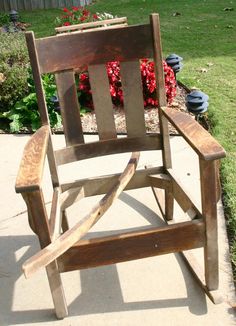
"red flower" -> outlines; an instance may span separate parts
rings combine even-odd
[[[99,18],[97,14],[93,14],[93,18],[94,20],[98,20]]]
[[[64,13],[65,12],[69,12],[70,11],[66,8],[63,8]]]
[[[80,21],[82,22],[86,20],[88,18],[86,16],[82,16],[81,18],[80,16]]]
[[[70,26],[71,24],[71,23],[67,21],[68,22],[64,22],[63,25],[64,26]]]
[[[89,15],[89,11],[85,9],[82,11],[82,13],[84,16],[88,16]]]
[[[73,12],[74,11],[78,11],[79,9],[79,7],[73,6],[72,7]]]

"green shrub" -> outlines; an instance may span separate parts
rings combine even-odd
[[[23,33],[0,33],[0,112],[4,112],[9,110],[17,101],[27,94],[28,90],[27,80],[28,74],[29,61],[28,54],[26,47],[24,35]]]
[[[9,15],[6,13],[0,12],[0,26],[1,26],[5,25],[9,23]]]

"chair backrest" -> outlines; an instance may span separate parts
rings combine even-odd
[[[140,69],[140,58],[154,58],[157,85],[157,98],[160,106],[166,106],[166,100],[160,35],[159,18],[158,14],[151,14],[150,23],[143,25],[126,26],[121,28],[100,30],[84,33],[69,33],[35,40],[33,33],[26,33],[26,38],[37,91],[38,103],[41,116],[42,124],[49,124],[47,111],[40,74],[51,73],[55,74],[65,136],[67,147],[84,143],[83,131],[80,116],[80,107],[78,101],[74,71],[83,65],[88,65],[89,76],[99,136],[100,141],[107,141],[103,147],[95,147],[100,149],[103,154],[136,150],[161,149],[161,141],[146,134],[142,85]],[[113,109],[106,66],[106,62],[120,61],[122,88],[124,96],[124,108],[126,117],[127,137],[126,142],[118,139],[115,146],[110,144],[117,138],[117,134],[114,120]],[[75,157],[83,157],[80,146],[79,153],[71,155],[64,152],[63,155],[68,159],[58,160],[61,164],[75,160]],[[91,150],[86,147],[85,151],[89,156]],[[71,152],[75,152],[74,148]]]
[[[56,27],[55,30],[58,34],[71,32],[74,33],[79,32],[83,32],[92,31],[90,30],[96,28],[96,30],[100,30],[117,28],[126,26],[128,25],[127,21],[127,17],[120,17],[118,18],[108,19],[104,20],[100,20],[92,22],[78,24],[66,26]]]

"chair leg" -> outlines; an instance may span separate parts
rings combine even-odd
[[[169,221],[173,220],[174,206],[174,197],[172,193],[173,192],[171,192],[167,190],[165,190],[165,218],[168,222]]]
[[[54,305],[55,309],[55,312],[58,319],[62,319],[68,315],[68,311],[66,302],[63,288],[60,274],[58,271],[58,269],[56,261],[54,261],[46,267],[47,274],[50,288]]]
[[[69,229],[69,225],[67,215],[66,210],[63,210],[62,213],[62,229],[63,233],[67,231]]]
[[[217,238],[217,201],[216,186],[217,182],[216,177],[216,161],[205,161],[200,158],[200,170],[201,188],[202,210],[202,214],[205,221],[206,229],[206,243],[204,249],[205,275],[206,286],[210,290],[215,290],[218,288],[219,278],[218,247]]]
[[[51,243],[48,219],[43,196],[42,191],[35,191],[33,192],[24,194],[23,197],[27,205],[28,210],[31,222],[34,231],[38,237],[42,249],[46,246]],[[58,269],[56,261],[54,261],[46,267],[47,274],[50,288],[55,308],[57,318],[62,319],[68,315],[68,311],[63,288],[61,278]]]

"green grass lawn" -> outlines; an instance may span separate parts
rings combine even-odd
[[[108,12],[114,15],[128,17],[129,24],[147,22],[150,12],[160,12],[163,47],[164,56],[175,52],[184,58],[184,68],[177,78],[190,87],[197,87],[210,96],[209,116],[212,124],[212,133],[225,148],[227,152],[227,158],[222,161],[221,173],[223,184],[225,210],[232,241],[232,260],[236,266],[236,149],[236,23],[236,1],[222,0],[170,0],[166,1],[160,0],[122,0],[118,1],[110,0],[98,0],[89,8],[94,12]],[[32,24],[31,29],[35,31],[37,37],[47,36],[54,33],[54,20],[61,10],[52,10],[42,11],[38,10],[33,12],[22,12],[21,16],[23,20]],[[234,7],[233,11],[223,9]],[[180,15],[174,16],[177,11]]]

